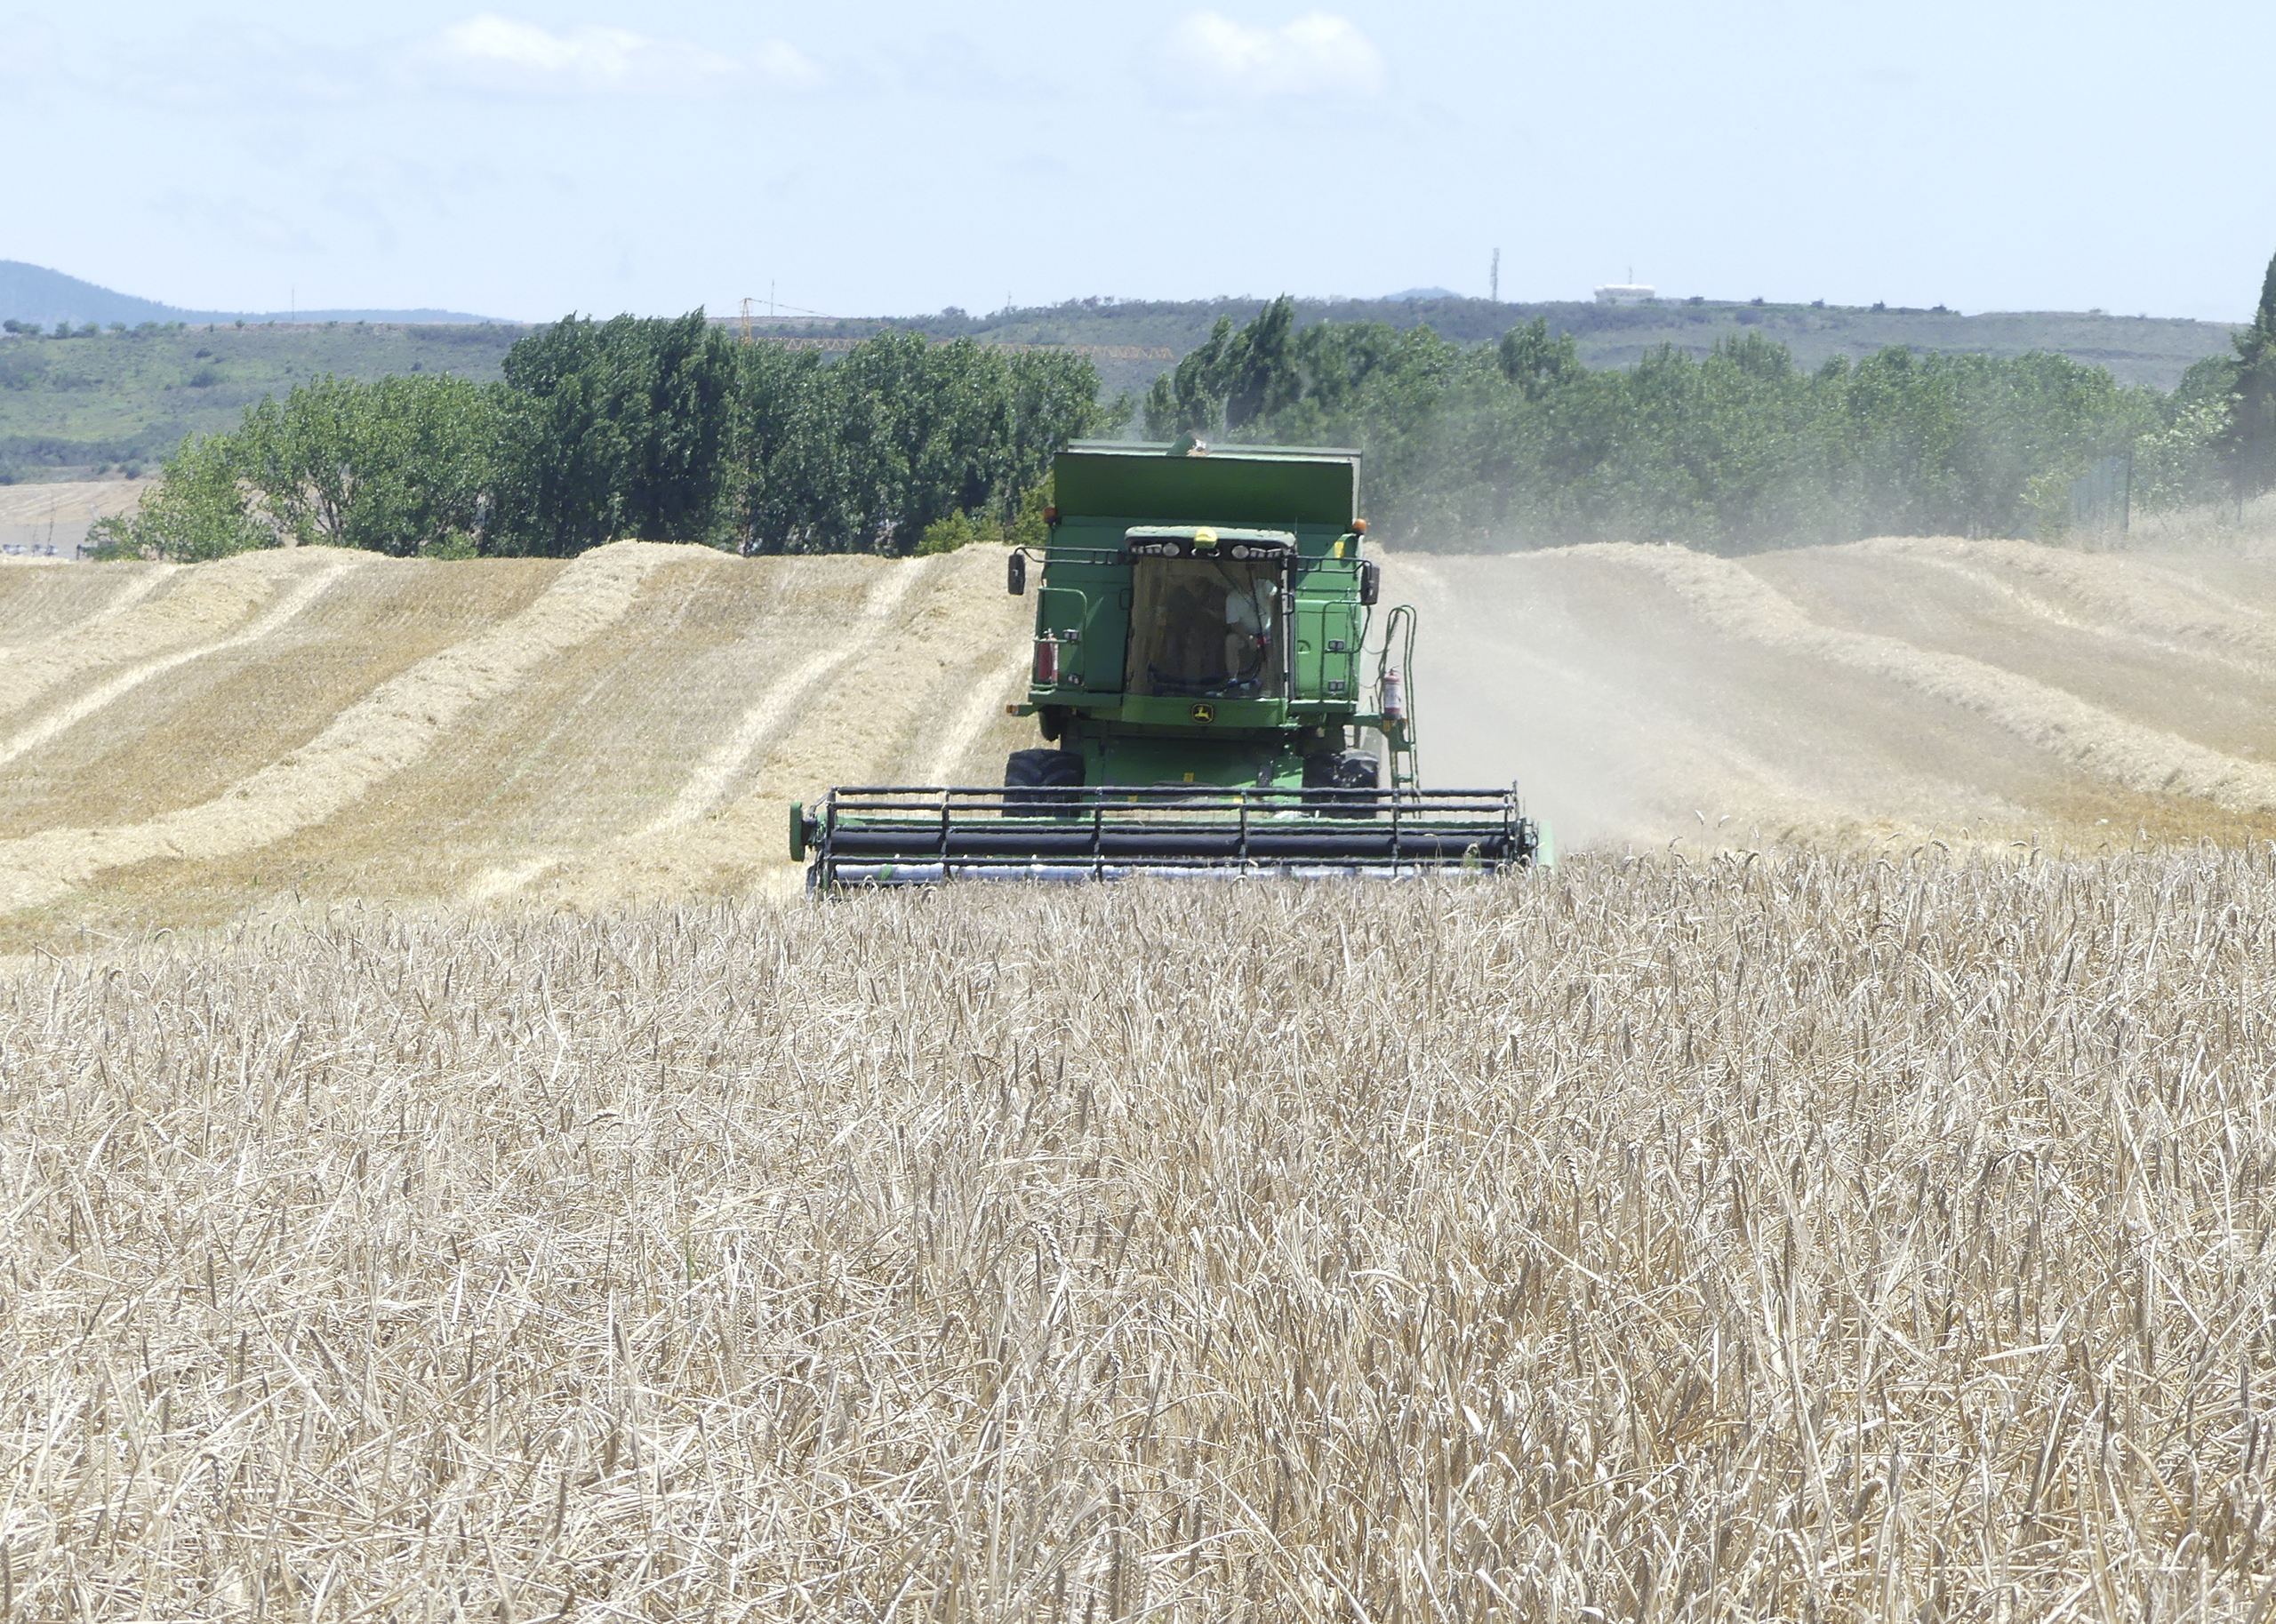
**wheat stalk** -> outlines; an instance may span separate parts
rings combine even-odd
[[[12,1618],[1808,1619],[2248,1616],[2271,1596],[2276,1124],[2269,1018],[2276,868],[2266,847],[1993,861],[1751,853],[1698,866],[1593,858],[1508,884],[954,892],[807,907],[406,916],[357,906],[19,972],[0,985],[0,1538]]]

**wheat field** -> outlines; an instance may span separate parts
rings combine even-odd
[[[2276,1437],[2276,1129],[2271,1101],[2276,857],[2213,848],[2077,860],[1847,854],[1571,861],[1552,876],[1402,887],[1124,888],[546,914],[398,915],[353,906],[20,972],[5,983],[0,1455],[7,1604],[18,1619],[1985,1619],[2260,1617],[2276,1587],[2269,1451]]]

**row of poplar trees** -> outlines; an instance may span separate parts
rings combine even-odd
[[[1668,347],[1624,371],[1583,366],[1573,338],[1536,319],[1489,346],[1461,347],[1422,327],[1399,331],[1381,324],[1295,324],[1292,300],[1276,300],[1244,328],[1227,322],[1153,385],[1144,403],[1147,432],[1159,439],[1187,433],[1244,442],[1361,445],[1373,527],[1388,540],[1458,551],[1603,540],[1666,540],[1728,551],[1890,533],[2055,536],[2071,522],[2073,483],[2104,459],[2126,458],[2137,510],[2241,501],[2276,487],[2276,261],[2272,261],[2255,316],[2228,353],[2198,362],[2171,391],[2120,386],[2105,369],[2047,352],[2008,357],[1916,353],[1902,347],[1804,370],[1784,347],[1750,332],[1699,358]]]
[[[2228,354],[2200,361],[2171,392],[2120,386],[2105,370],[2048,353],[2002,358],[1894,350],[1803,370],[1784,348],[1751,333],[1698,359],[1669,348],[1623,371],[1584,368],[1571,338],[1537,321],[1478,348],[1378,324],[1295,324],[1292,300],[1276,300],[1244,328],[1227,322],[1154,384],[1143,405],[1150,434],[1363,447],[1370,519],[1387,540],[1470,550],[1600,540],[1671,540],[1728,550],[1884,533],[2054,535],[2070,520],[2073,482],[2100,460],[2124,456],[2137,508],[2242,500],[2276,487],[2276,261],[2272,261],[2254,319]],[[116,553],[194,559],[291,540],[434,556],[568,555],[619,537],[700,542],[749,552],[899,552],[1012,529],[1067,440],[1117,428],[1128,407],[1102,405],[1088,359],[886,332],[841,356],[733,340],[697,312],[676,320],[571,318],[527,336],[509,353],[499,384],[418,375],[363,382],[329,378],[253,406],[237,429],[187,444],[135,518],[107,522],[98,537]]]

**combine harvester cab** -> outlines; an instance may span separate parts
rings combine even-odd
[[[1358,452],[1278,448],[1220,450],[1190,439],[1175,445],[1077,443],[1056,458],[1049,540],[1039,556],[1022,548],[1009,558],[1009,591],[1036,598],[1034,654],[1027,698],[1013,713],[1038,717],[1044,745],[1011,755],[1001,787],[838,787],[816,805],[791,808],[790,848],[816,887],[935,883],[953,879],[1115,879],[1134,875],[1410,877],[1440,870],[1501,872],[1540,860],[1541,833],[1511,789],[1426,790],[1420,788],[1409,687],[1416,621],[1411,606],[1378,611],[1380,564],[1364,556],[1366,524],[1357,516]]]

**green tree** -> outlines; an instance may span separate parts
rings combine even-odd
[[[963,338],[936,344],[913,333],[894,332],[861,342],[833,365],[811,353],[789,354],[765,346],[746,347],[741,387],[743,547],[754,552],[867,551],[905,552],[928,544],[936,549],[1009,530],[1021,496],[1043,482],[1054,453],[1069,441],[1107,427],[1113,410],[1098,405],[1096,372],[1084,357],[1054,353],[1004,354]]]
[[[392,377],[367,384],[330,376],[294,388],[283,402],[268,396],[249,408],[236,430],[191,441],[167,463],[164,478],[132,520],[105,520],[96,539],[105,556],[137,556],[195,562],[262,546],[330,544],[412,556],[438,546],[464,551],[482,524],[496,412],[493,394],[468,380],[440,376]]]
[[[186,563],[208,560],[277,543],[275,530],[252,516],[236,438],[228,434],[193,437],[170,460],[158,488],[148,494],[132,515],[103,518],[89,528],[97,558],[148,558]]]
[[[1206,435],[1221,433],[1223,413],[1223,378],[1228,370],[1227,353],[1235,340],[1235,328],[1230,317],[1220,316],[1206,340],[1182,357],[1171,371],[1155,377],[1144,401],[1144,421],[1149,436],[1169,441],[1185,434]]]
[[[1784,348],[1751,332],[1699,358],[1663,348],[1626,371],[1591,372],[1579,364],[1573,342],[1538,320],[1510,331],[1495,344],[1465,349],[1427,329],[1318,323],[1287,338],[1266,311],[1246,330],[1227,324],[1149,392],[1148,427],[1154,435],[1230,428],[1235,379],[1262,404],[1239,437],[1279,443],[1357,444],[1366,451],[1364,496],[1376,534],[1407,545],[1474,548],[1598,540],[1669,540],[1726,550],[1895,532],[2028,532],[2037,517],[2032,501],[2087,465],[2171,422],[2169,407],[2154,391],[2120,388],[2104,371],[2046,354],[2012,359],[1913,355],[1903,348],[1801,373]]]
[[[2236,353],[2233,404],[2226,447],[2232,481],[2240,500],[2263,492],[2276,484],[2276,257],[2271,258],[2252,323],[2232,340]]]
[[[471,537],[483,526],[499,412],[497,394],[464,379],[423,374],[385,378],[368,384],[330,377],[294,388],[282,404],[269,396],[250,409],[237,436],[237,459],[268,523],[301,544],[333,544],[410,556],[454,538]]]
[[[670,321],[620,316],[601,324],[573,316],[517,342],[507,356],[497,464],[499,516],[494,534],[496,550],[564,556],[620,537],[685,541],[717,541],[727,518],[735,409],[735,364],[732,344],[697,311]]]
[[[1534,402],[1541,399],[1581,368],[1575,339],[1570,332],[1551,337],[1546,317],[1536,317],[1531,324],[1507,331],[1497,346],[1497,357],[1503,375]]]
[[[2137,509],[2155,511],[2218,501],[2228,486],[2224,460],[2236,395],[2238,366],[2234,355],[2216,355],[2192,364],[2163,406],[2163,421],[2136,444],[2131,480],[2131,500]]]
[[[1286,294],[1271,301],[1251,323],[1236,331],[1230,317],[1221,317],[1207,340],[1152,384],[1144,406],[1148,434],[1165,440],[1183,433],[1237,435],[1280,415],[1302,398],[1305,389],[1297,363],[1294,300]]]

